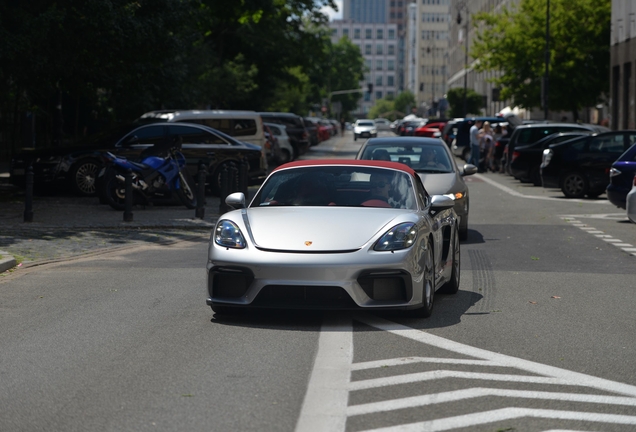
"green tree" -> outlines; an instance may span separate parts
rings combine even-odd
[[[393,112],[395,108],[395,104],[394,101],[383,98],[376,101],[369,111],[368,116],[369,118],[374,119],[380,117],[390,118],[392,120],[396,119],[390,117],[394,117]]]
[[[361,54],[360,49],[347,38],[343,37],[337,43],[328,46],[329,58],[329,68],[327,72],[327,92],[331,92],[349,90],[360,88],[360,81],[364,78],[365,66],[364,59]],[[331,96],[331,102],[340,102],[342,106],[342,113],[348,113],[356,109],[358,100],[362,97],[362,92],[351,93],[335,95]]]
[[[410,114],[410,110],[416,106],[415,97],[411,91],[406,90],[397,95],[394,101],[394,109],[401,112],[406,114]]]
[[[458,87],[447,90],[447,98],[450,106],[449,117],[464,117],[470,114],[480,114],[481,108],[483,104],[483,97],[472,89],[468,88],[466,92],[466,112],[464,112],[464,89]]]
[[[552,110],[572,111],[574,120],[578,119],[578,112],[581,108],[597,104],[609,89],[610,36],[611,0],[550,0],[550,57],[548,106]],[[547,0],[521,0],[517,8],[503,7],[500,12],[475,14],[474,21],[479,28],[476,38],[472,45],[471,55],[481,61],[476,67],[478,71],[500,71],[501,75],[493,79],[494,83],[501,88],[502,98],[513,98],[516,105],[526,108],[541,107],[541,84],[545,71],[545,34]]]

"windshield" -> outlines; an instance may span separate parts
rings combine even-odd
[[[363,126],[367,127],[370,126],[374,126],[374,123],[372,122],[360,122],[356,125],[359,126]]]
[[[447,152],[442,146],[431,144],[418,144],[400,145],[387,143],[387,144],[367,146],[364,150],[360,158],[364,160],[383,160],[403,163],[412,168],[419,173],[450,173],[455,171]]]
[[[359,166],[312,166],[281,170],[272,174],[261,188],[251,203],[249,207],[276,206],[315,206],[376,207],[410,209],[418,209],[409,173],[389,169]]]

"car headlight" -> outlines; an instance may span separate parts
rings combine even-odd
[[[224,247],[241,249],[246,247],[246,241],[239,228],[236,224],[228,220],[223,220],[218,223],[215,231],[214,240],[217,245]]]
[[[383,235],[376,243],[373,250],[380,251],[391,251],[405,249],[411,247],[415,242],[417,238],[417,231],[414,223],[402,223],[392,228]]]

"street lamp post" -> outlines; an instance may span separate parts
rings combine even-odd
[[[546,25],[545,48],[545,71],[542,89],[542,95],[544,110],[544,119],[548,120],[549,111],[548,96],[549,73],[550,53],[549,49],[550,35],[549,31],[550,27],[549,23],[550,21],[550,0],[547,0],[546,15]]]

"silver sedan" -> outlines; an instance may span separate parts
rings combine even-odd
[[[454,200],[443,196],[428,196],[417,173],[405,165],[391,162],[344,160],[294,161],[278,167],[267,179],[247,207],[243,193],[233,193],[225,201],[236,209],[221,216],[210,239],[207,266],[207,304],[217,313],[231,312],[235,308],[261,307],[266,308],[350,309],[412,309],[417,316],[427,317],[431,314],[436,289],[451,294],[457,292],[460,280],[459,221],[453,209]]]

